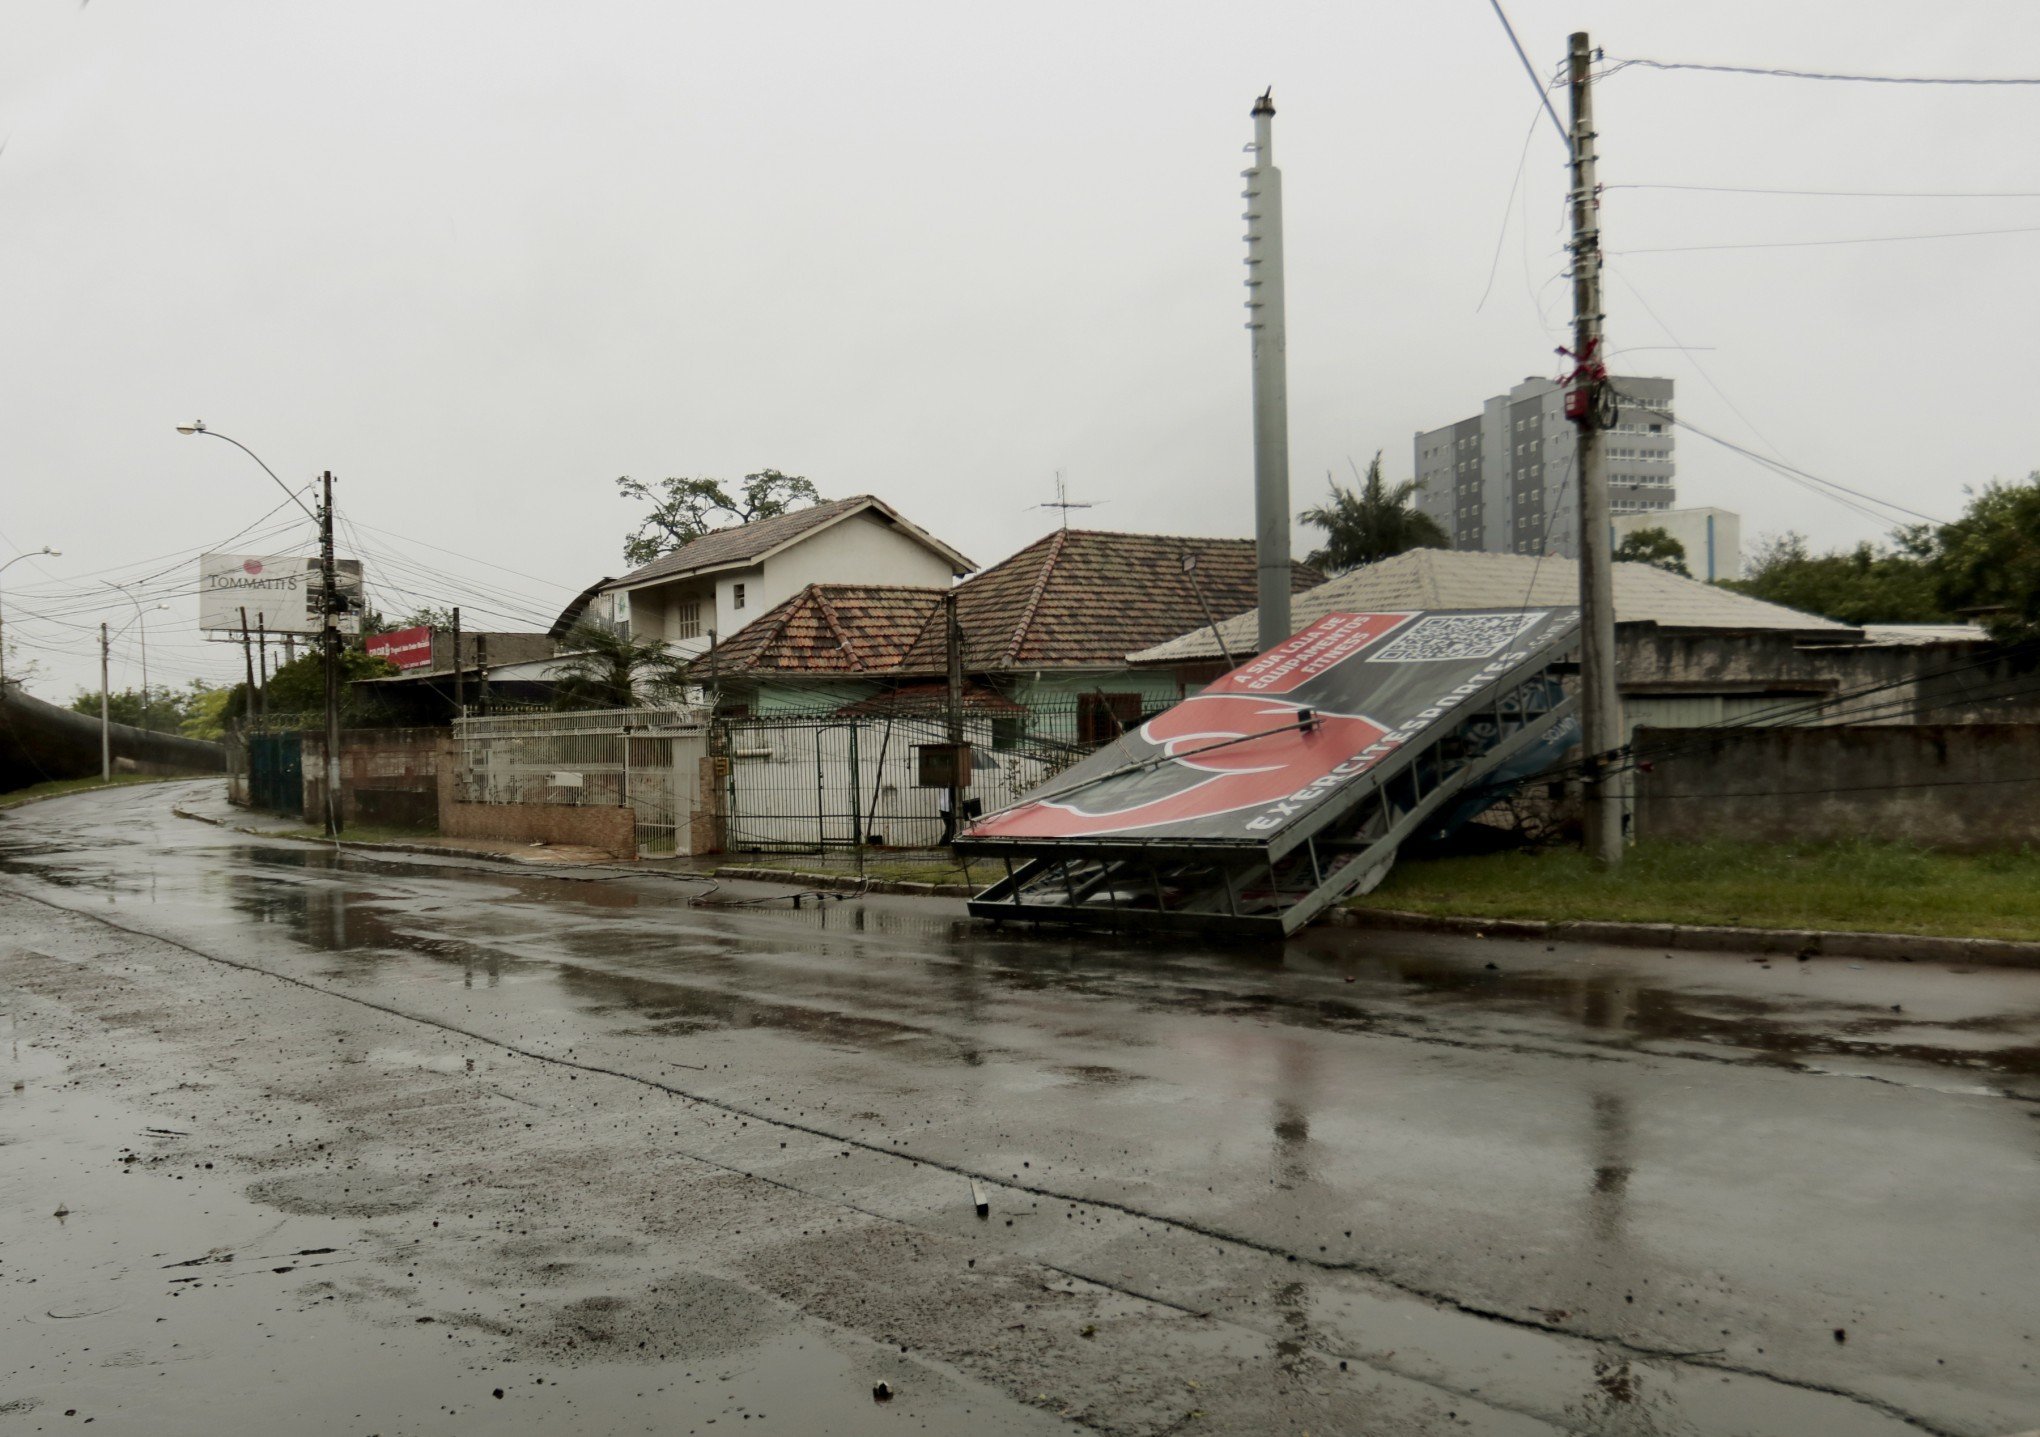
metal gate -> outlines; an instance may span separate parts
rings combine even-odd
[[[302,741],[298,731],[281,732],[252,732],[246,735],[249,803],[254,808],[286,815],[302,816],[305,805],[302,766]]]

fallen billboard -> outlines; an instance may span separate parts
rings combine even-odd
[[[1272,650],[1220,677],[1202,692],[1147,720],[1023,800],[972,825],[957,846],[969,855],[1007,859],[1010,876],[971,903],[981,916],[1129,922],[1187,914],[1200,924],[1219,918],[1291,930],[1337,897],[1385,871],[1401,838],[1519,753],[1569,733],[1570,701],[1555,671],[1577,642],[1577,609],[1330,613]]]

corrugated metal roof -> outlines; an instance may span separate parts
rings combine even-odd
[[[1426,549],[1413,551],[1335,576],[1292,600],[1292,626],[1299,629],[1330,612],[1375,612],[1405,609],[1473,609],[1578,603],[1578,577],[1576,561],[1509,554]],[[1653,622],[1667,628],[1741,632],[1782,631],[1851,639],[1859,630],[1639,563],[1614,564],[1615,609],[1618,622]],[[1220,645],[1206,626],[1131,655],[1136,664],[1187,662],[1221,657]],[[1257,610],[1220,620],[1220,628],[1235,659],[1257,651]]]

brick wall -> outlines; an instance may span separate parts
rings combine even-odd
[[[342,819],[347,824],[362,823],[431,832],[439,822],[439,775],[445,730],[417,728],[343,730],[340,751]],[[307,818],[315,818],[324,812],[324,734],[310,731],[303,736],[303,760]]]

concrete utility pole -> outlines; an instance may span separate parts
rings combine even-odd
[[[1258,98],[1251,112],[1255,123],[1254,165],[1243,174],[1246,180],[1249,309],[1252,358],[1258,588],[1258,635],[1260,652],[1268,652],[1290,635],[1291,570],[1286,375],[1286,330],[1280,171],[1272,163],[1272,90]]]
[[[107,623],[100,624],[101,668],[101,738],[102,782],[111,782],[109,674],[109,653],[110,643]]]
[[[454,717],[464,717],[464,679],[462,665],[462,623],[460,606],[455,606],[452,610],[453,687]]]
[[[320,512],[320,568],[322,584],[321,639],[325,702],[325,830],[328,836],[338,836],[343,828],[339,790],[340,776],[340,720],[339,677],[341,637],[336,621],[343,605],[338,591],[334,536],[333,474],[325,470],[322,475],[322,504]]]
[[[964,674],[961,628],[955,590],[951,588],[942,595],[945,633],[946,679],[946,730],[951,752],[951,762],[948,798],[952,841],[965,825],[962,772],[963,762],[964,728],[962,706]]]
[[[1602,432],[1616,403],[1605,369],[1598,200],[1590,70],[1592,52],[1586,32],[1570,36],[1568,79],[1571,104],[1571,192],[1575,370],[1565,406],[1577,429],[1580,606],[1582,611],[1581,686],[1585,847],[1589,857],[1605,867],[1619,867],[1624,854],[1624,779],[1607,771],[1610,756],[1624,741],[1616,665],[1610,519]]]
[[[240,605],[239,610],[242,643],[244,652],[244,667],[246,690],[244,698],[244,723],[252,731],[258,714],[259,690],[255,678],[252,647],[246,607]]]

